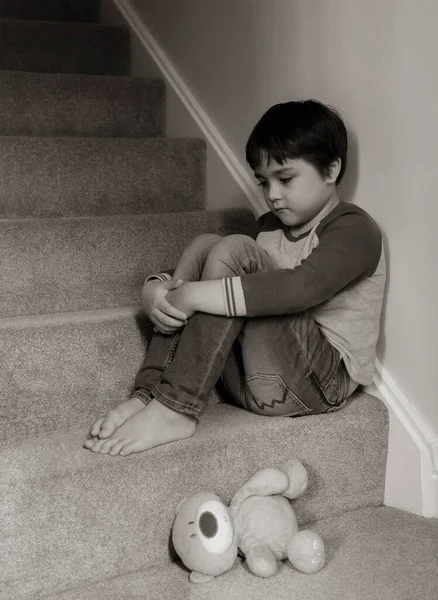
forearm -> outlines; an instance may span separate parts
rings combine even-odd
[[[167,298],[169,302],[181,310],[185,312],[188,307],[194,312],[201,312],[218,315],[227,316],[246,316],[246,311],[245,302],[241,285],[230,286],[230,279],[225,279],[194,282],[187,282],[178,290],[172,291],[168,293]]]

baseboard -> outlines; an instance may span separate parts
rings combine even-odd
[[[390,414],[390,420],[398,421],[390,432],[388,454],[387,475],[394,473],[396,477],[387,477],[391,482],[385,489],[385,504],[412,511],[427,517],[438,517],[438,437],[430,430],[401,389],[378,359],[372,386],[365,390],[378,396],[386,405]],[[410,482],[414,485],[419,481],[421,488],[417,501],[407,498]],[[409,441],[415,446],[418,452],[410,454],[407,446]],[[404,490],[405,494],[399,494],[400,490]]]
[[[394,380],[378,360],[373,386],[366,390],[377,395],[387,406],[392,420],[396,419],[399,427],[394,427],[389,439],[387,474],[395,474],[385,491],[385,503],[429,517],[438,517],[438,439],[427,427]],[[260,197],[256,186],[201,105],[179,74],[169,58],[143,22],[138,12],[129,0],[112,0],[126,21],[156,64],[168,85],[170,85],[203,133],[206,139],[215,150],[245,195],[253,209],[256,216],[266,212],[266,207]],[[400,465],[406,452],[406,442],[407,436],[419,451],[408,466],[400,470]],[[421,489],[417,500],[406,501],[408,486],[407,468],[410,472],[411,481],[418,488],[417,482],[421,480]],[[394,483],[403,476],[405,486]]]
[[[142,20],[138,12],[129,0],[113,0],[128,24],[139,39],[143,46],[159,68],[166,82],[170,85],[203,133],[206,139],[211,145],[245,195],[257,217],[266,212],[266,207],[260,196],[255,183],[251,178],[203,108],[200,103],[178,73],[176,68]]]

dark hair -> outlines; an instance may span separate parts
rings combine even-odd
[[[281,165],[287,159],[302,159],[310,163],[324,177],[329,175],[329,166],[337,159],[341,159],[341,169],[336,182],[340,182],[345,172],[347,160],[347,133],[345,125],[339,113],[334,109],[315,100],[293,101],[274,105],[264,114],[254,128],[246,145],[246,160],[254,171],[260,165],[266,154],[268,162],[272,158]]]

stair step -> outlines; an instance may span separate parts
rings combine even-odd
[[[8,600],[36,598],[140,570],[170,559],[169,539],[175,508],[180,500],[200,490],[212,490],[228,503],[236,490],[259,468],[280,465],[293,456],[300,458],[308,469],[310,484],[305,494],[293,503],[301,524],[326,518],[367,506],[377,506],[383,502],[387,445],[388,413],[381,400],[365,394],[356,394],[340,412],[299,418],[262,417],[225,404],[212,405],[203,416],[194,437],[123,458],[93,453],[81,447],[88,431],[79,428],[63,433],[29,439],[2,451],[0,455],[0,470],[4,503],[0,513],[3,517],[2,551],[7,559],[0,575],[10,590]],[[381,555],[375,557],[377,565],[383,560]]]
[[[0,221],[0,290],[0,317],[31,315],[126,306],[138,304],[141,285],[148,274],[175,267],[179,256],[188,242],[201,233],[214,232],[224,235],[248,232],[255,218],[248,210],[233,210],[122,216]]]
[[[159,137],[164,135],[165,84],[161,79],[119,76],[37,73],[31,73],[16,71],[0,71],[0,135],[17,136],[85,136],[108,137]]]
[[[243,565],[243,560],[239,558],[232,570],[205,585],[192,584],[188,580],[188,571],[179,564],[164,564],[145,570],[109,579],[87,587],[49,596],[44,600],[88,600],[92,598],[110,600],[166,600],[180,599],[213,600],[289,600],[293,598],[301,600],[436,600],[436,591],[438,587],[438,522],[395,509],[383,506],[362,508],[336,517],[324,519],[311,525],[324,539],[326,548],[326,566],[316,574],[308,575],[300,573],[284,561],[276,575],[267,580],[255,577]]]
[[[86,22],[98,22],[100,18],[100,0],[0,0],[0,18],[7,18],[33,20],[77,21]]]
[[[0,23],[0,69],[19,71],[62,73],[77,73],[97,75],[128,75],[130,71],[130,36],[129,29],[125,27],[83,23],[2,19]]]
[[[52,137],[0,137],[0,218],[5,219],[37,217],[65,217],[96,216],[202,210],[205,206],[205,178],[206,144],[202,139],[130,138]]]
[[[109,409],[127,398],[137,371],[145,354],[146,339],[150,339],[152,324],[139,307],[8,319],[0,319],[0,360],[2,367],[0,374],[0,411],[3,416],[0,422],[0,436],[4,444],[40,434],[69,429],[77,425],[85,427]]]
[[[147,346],[152,335],[152,325],[142,309],[136,306],[124,308],[6,319],[0,319],[0,415],[0,437],[5,447],[25,438],[79,426],[86,428],[96,419],[129,397],[134,378],[143,360]],[[218,402],[218,393],[212,392],[211,403]]]

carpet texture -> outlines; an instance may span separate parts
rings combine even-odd
[[[119,76],[56,74],[0,71],[0,135],[15,136],[57,136],[134,137],[159,137],[164,135],[165,85],[160,79]]]
[[[0,600],[188,600],[311,600],[431,600],[437,597],[438,522],[383,507],[388,437],[388,411],[381,401],[359,390],[340,412],[297,418],[266,418],[229,406],[214,389],[194,437],[127,457],[94,454],[82,447],[92,421],[127,397],[151,336],[151,324],[139,307],[139,293],[146,274],[174,268],[185,245],[199,233],[251,233],[254,218],[250,210],[205,211],[206,144],[202,140],[164,139],[165,84],[159,79],[129,77],[130,37],[128,28],[98,25],[98,0],[0,0],[0,363],[0,542]],[[277,576],[265,581],[250,575],[239,559],[231,572],[203,587],[188,583],[188,572],[176,562],[169,538],[177,502],[201,489],[212,490],[226,502],[258,468],[278,466],[294,455],[302,460],[309,472],[309,489],[294,504],[300,524],[310,523],[325,539],[329,561],[320,573],[306,577],[284,564]]]
[[[146,341],[152,335],[152,325],[139,308],[130,307],[117,309],[6,319],[0,319],[0,414],[0,435],[3,447],[26,438],[56,431],[65,431],[77,425],[86,427],[102,414],[128,397],[136,371],[140,366],[145,353]]]
[[[0,137],[0,150],[2,158],[0,165],[0,218],[49,217],[148,213],[153,212],[157,213],[200,210],[204,208],[206,146],[204,140],[188,139],[147,139],[72,137]]]
[[[158,565],[152,569],[139,571],[84,588],[50,597],[45,600],[87,600],[91,598],[110,600],[341,600],[436,600],[438,585],[438,520],[433,521],[397,510],[385,507],[367,507],[332,518],[312,523],[311,527],[324,538],[327,555],[326,565],[319,573],[308,575],[299,573],[286,561],[281,565],[278,573],[269,579],[260,579],[251,574],[239,558],[232,570],[207,584],[202,585],[193,584],[188,581],[188,572],[180,564]]]
[[[248,231],[253,219],[245,209],[219,212],[197,211],[198,212],[84,218],[9,220],[0,221],[0,254],[2,262],[0,273],[0,287],[3,291],[0,300],[0,316],[14,316],[127,306],[138,303],[140,290],[146,275],[175,267],[177,259],[187,243],[200,233],[213,232],[224,234]]]
[[[130,45],[129,30],[125,28],[82,23],[64,22],[23,21],[12,19],[0,20],[0,68],[6,70],[58,73],[78,73],[94,75],[128,75],[130,67]]]
[[[97,455],[81,447],[88,428],[76,429],[28,439],[12,445],[0,453],[0,474],[4,500],[3,510],[10,516],[1,533],[1,551],[8,561],[0,576],[14,589],[14,598],[22,598],[25,592],[35,595],[68,588],[148,567],[169,558],[169,537],[176,503],[201,489],[211,490],[228,502],[241,483],[260,467],[278,466],[292,456],[299,457],[308,468],[310,481],[308,491],[294,503],[300,523],[317,520],[370,505],[380,505],[383,500],[388,414],[382,403],[374,397],[361,394],[339,413],[297,419],[283,418],[265,418],[225,404],[215,404],[207,410],[194,437],[125,458]]]

